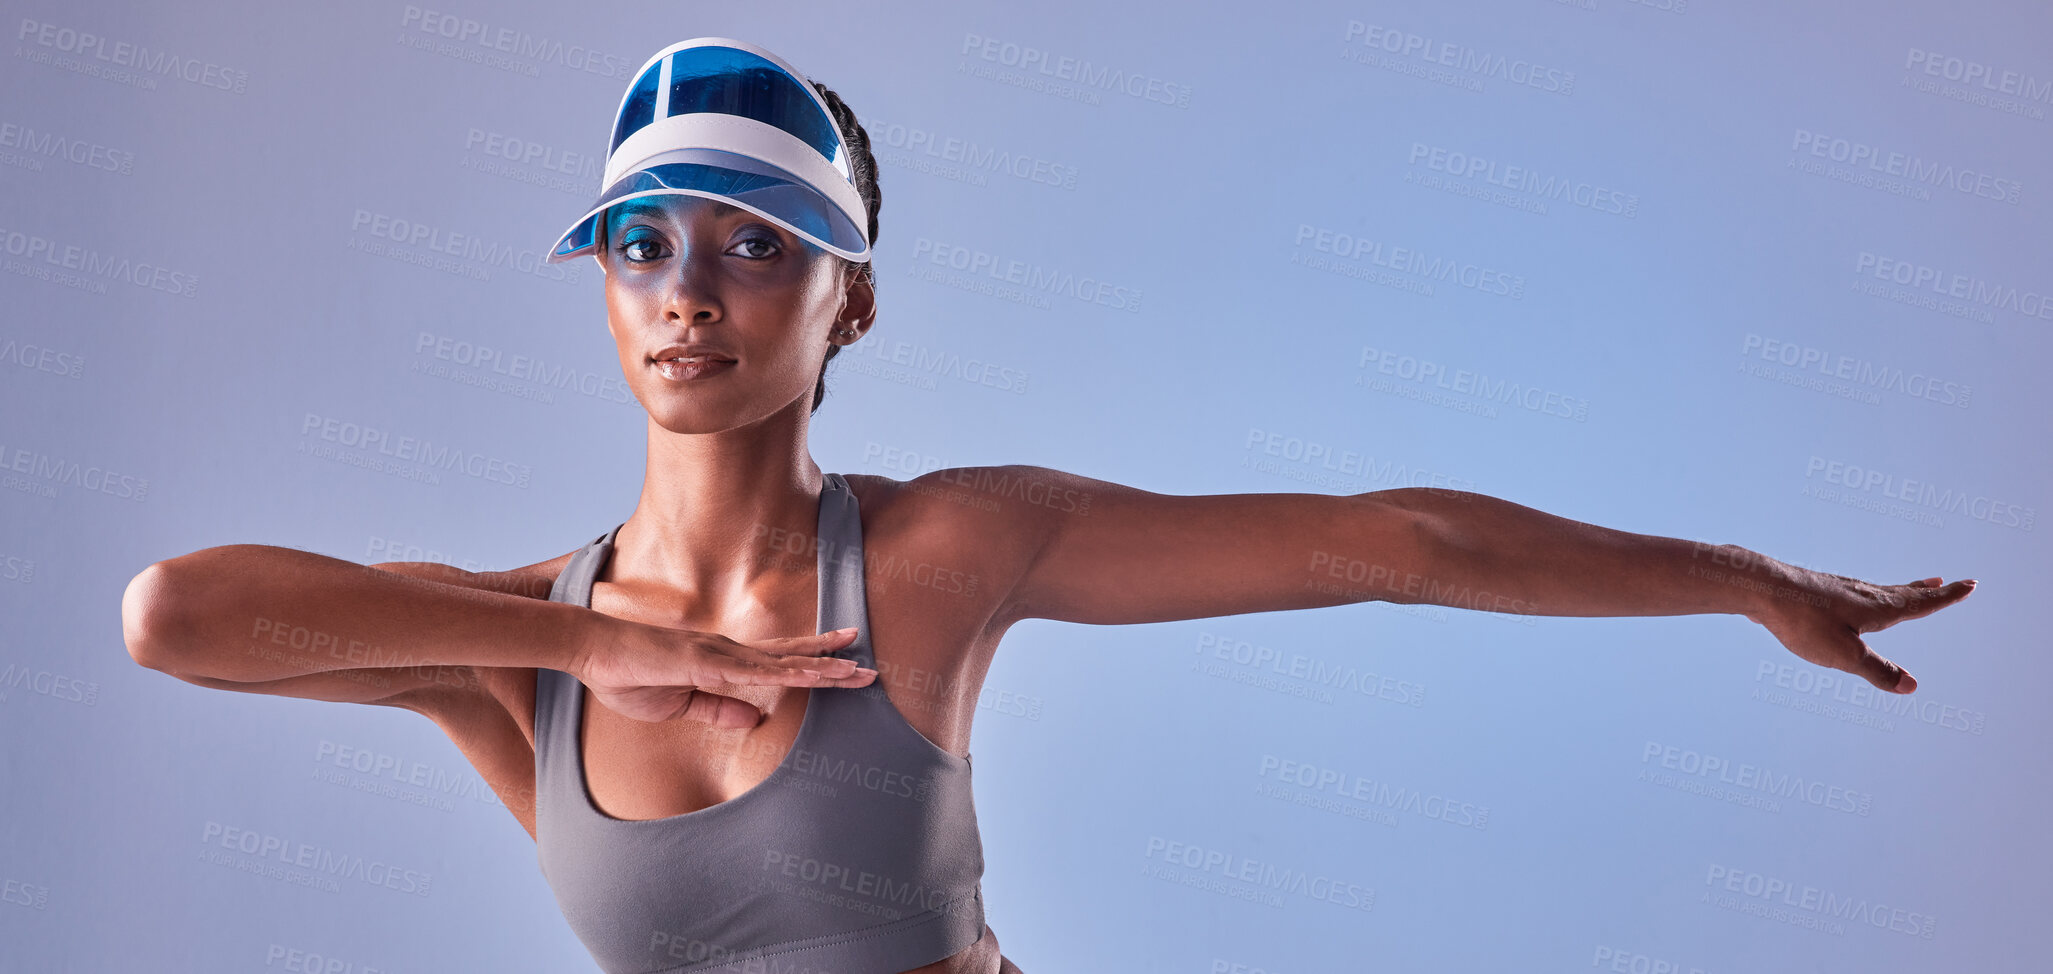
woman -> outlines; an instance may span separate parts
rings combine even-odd
[[[1025,617],[1122,625],[1379,600],[1555,615],[1746,614],[1806,661],[1858,674],[1882,690],[1911,693],[1916,681],[1859,637],[1961,600],[1974,582],[1881,585],[1797,568],[1743,549],[1607,530],[1473,493],[1407,487],[1344,497],[1300,493],[1167,496],[1033,466],[941,470],[908,481],[821,472],[806,446],[828,359],[869,332],[877,312],[869,261],[881,202],[866,134],[842,100],[760,47],[701,37],[659,51],[621,99],[599,201],[560,238],[551,259],[594,258],[604,272],[608,322],[628,384],[648,413],[645,488],[629,518],[575,550],[513,571],[473,573],[430,562],[362,566],[293,549],[243,544],[211,548],[150,566],[130,584],[123,605],[126,640],[137,662],[207,687],[404,707],[430,718],[450,736],[538,843],[540,863],[571,925],[607,972],[795,971],[981,973],[1016,971],[985,922],[979,884],[984,865],[970,789],[969,729],[983,679],[1002,634]],[[249,652],[250,634],[285,626],[312,634],[293,652]]]

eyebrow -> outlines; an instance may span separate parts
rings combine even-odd
[[[617,212],[622,216],[629,216],[643,214],[659,214],[663,211],[660,206],[646,202],[638,201],[631,201],[618,208]]]
[[[646,214],[651,215],[662,215],[665,209],[661,205],[650,202],[645,198],[639,198],[619,205],[615,210],[620,217],[627,217]],[[685,198],[716,204],[720,210],[734,211],[734,213],[723,213],[722,216],[731,216],[735,213],[747,213],[748,211],[717,200],[707,200],[703,197],[688,196]]]

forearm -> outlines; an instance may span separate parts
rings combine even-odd
[[[1441,604],[1491,611],[1558,616],[1631,616],[1730,613],[1756,618],[1763,605],[1781,595],[1801,596],[1800,569],[1735,545],[1718,545],[1617,530],[1564,518],[1484,494],[1428,488],[1404,488],[1375,492],[1375,497],[1419,514],[1426,534],[1416,564],[1407,566],[1402,579],[1394,571],[1379,600]]]
[[[237,682],[260,682],[327,670],[448,665],[571,668],[605,617],[581,606],[411,577],[297,549],[260,545],[228,545],[200,551],[155,565],[124,601],[124,625],[132,654],[147,666]]]

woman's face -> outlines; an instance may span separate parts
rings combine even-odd
[[[630,389],[655,422],[676,433],[713,433],[757,422],[790,407],[803,418],[830,342],[847,345],[867,329],[873,314],[874,294],[862,275],[848,273],[844,262],[771,222],[725,202],[687,195],[661,195],[633,199],[605,211],[603,252],[608,321]],[[732,363],[696,377],[684,366],[657,361],[667,345],[702,344]]]

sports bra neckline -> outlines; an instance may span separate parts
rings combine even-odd
[[[809,688],[800,727],[791,745],[770,773],[755,785],[730,798],[699,809],[653,819],[625,819],[607,813],[598,807],[592,795],[585,757],[584,736],[586,701],[591,692],[579,681],[572,697],[570,720],[573,731],[573,745],[570,752],[583,810],[592,818],[626,827],[658,826],[709,817],[718,810],[744,803],[753,796],[770,791],[777,779],[791,772],[791,757],[810,747],[821,700],[812,690],[837,688]],[[617,527],[598,542],[599,552],[591,573],[595,581],[611,557]],[[590,608],[592,590],[586,587],[581,605]],[[821,624],[816,610],[816,632]],[[823,586],[830,580],[822,578],[818,583]]]
[[[623,819],[602,811],[592,797],[584,750],[585,709],[590,690],[573,678],[568,717],[572,744],[567,757],[574,773],[580,817],[618,828],[648,828],[712,818],[717,811],[775,791],[772,786],[796,771],[791,764],[794,756],[820,752],[813,742],[829,708],[870,696],[887,712],[890,721],[950,765],[973,774],[973,760],[942,747],[908,722],[877,681],[860,688],[814,687],[809,690],[799,728],[792,743],[769,774],[752,787],[728,799],[699,809],[653,819]],[[836,528],[846,528],[854,557],[830,557],[824,548],[817,562],[815,632],[823,632],[827,622],[827,596],[844,583],[853,588],[860,613],[855,620],[864,630],[846,650],[831,655],[851,655],[860,666],[877,667],[868,627],[864,548],[856,496],[842,475],[828,472],[823,478],[818,526],[819,538],[837,537]],[[591,543],[590,563],[568,601],[589,609],[596,580],[611,559],[622,522]],[[827,695],[811,692],[824,689],[841,692]]]

